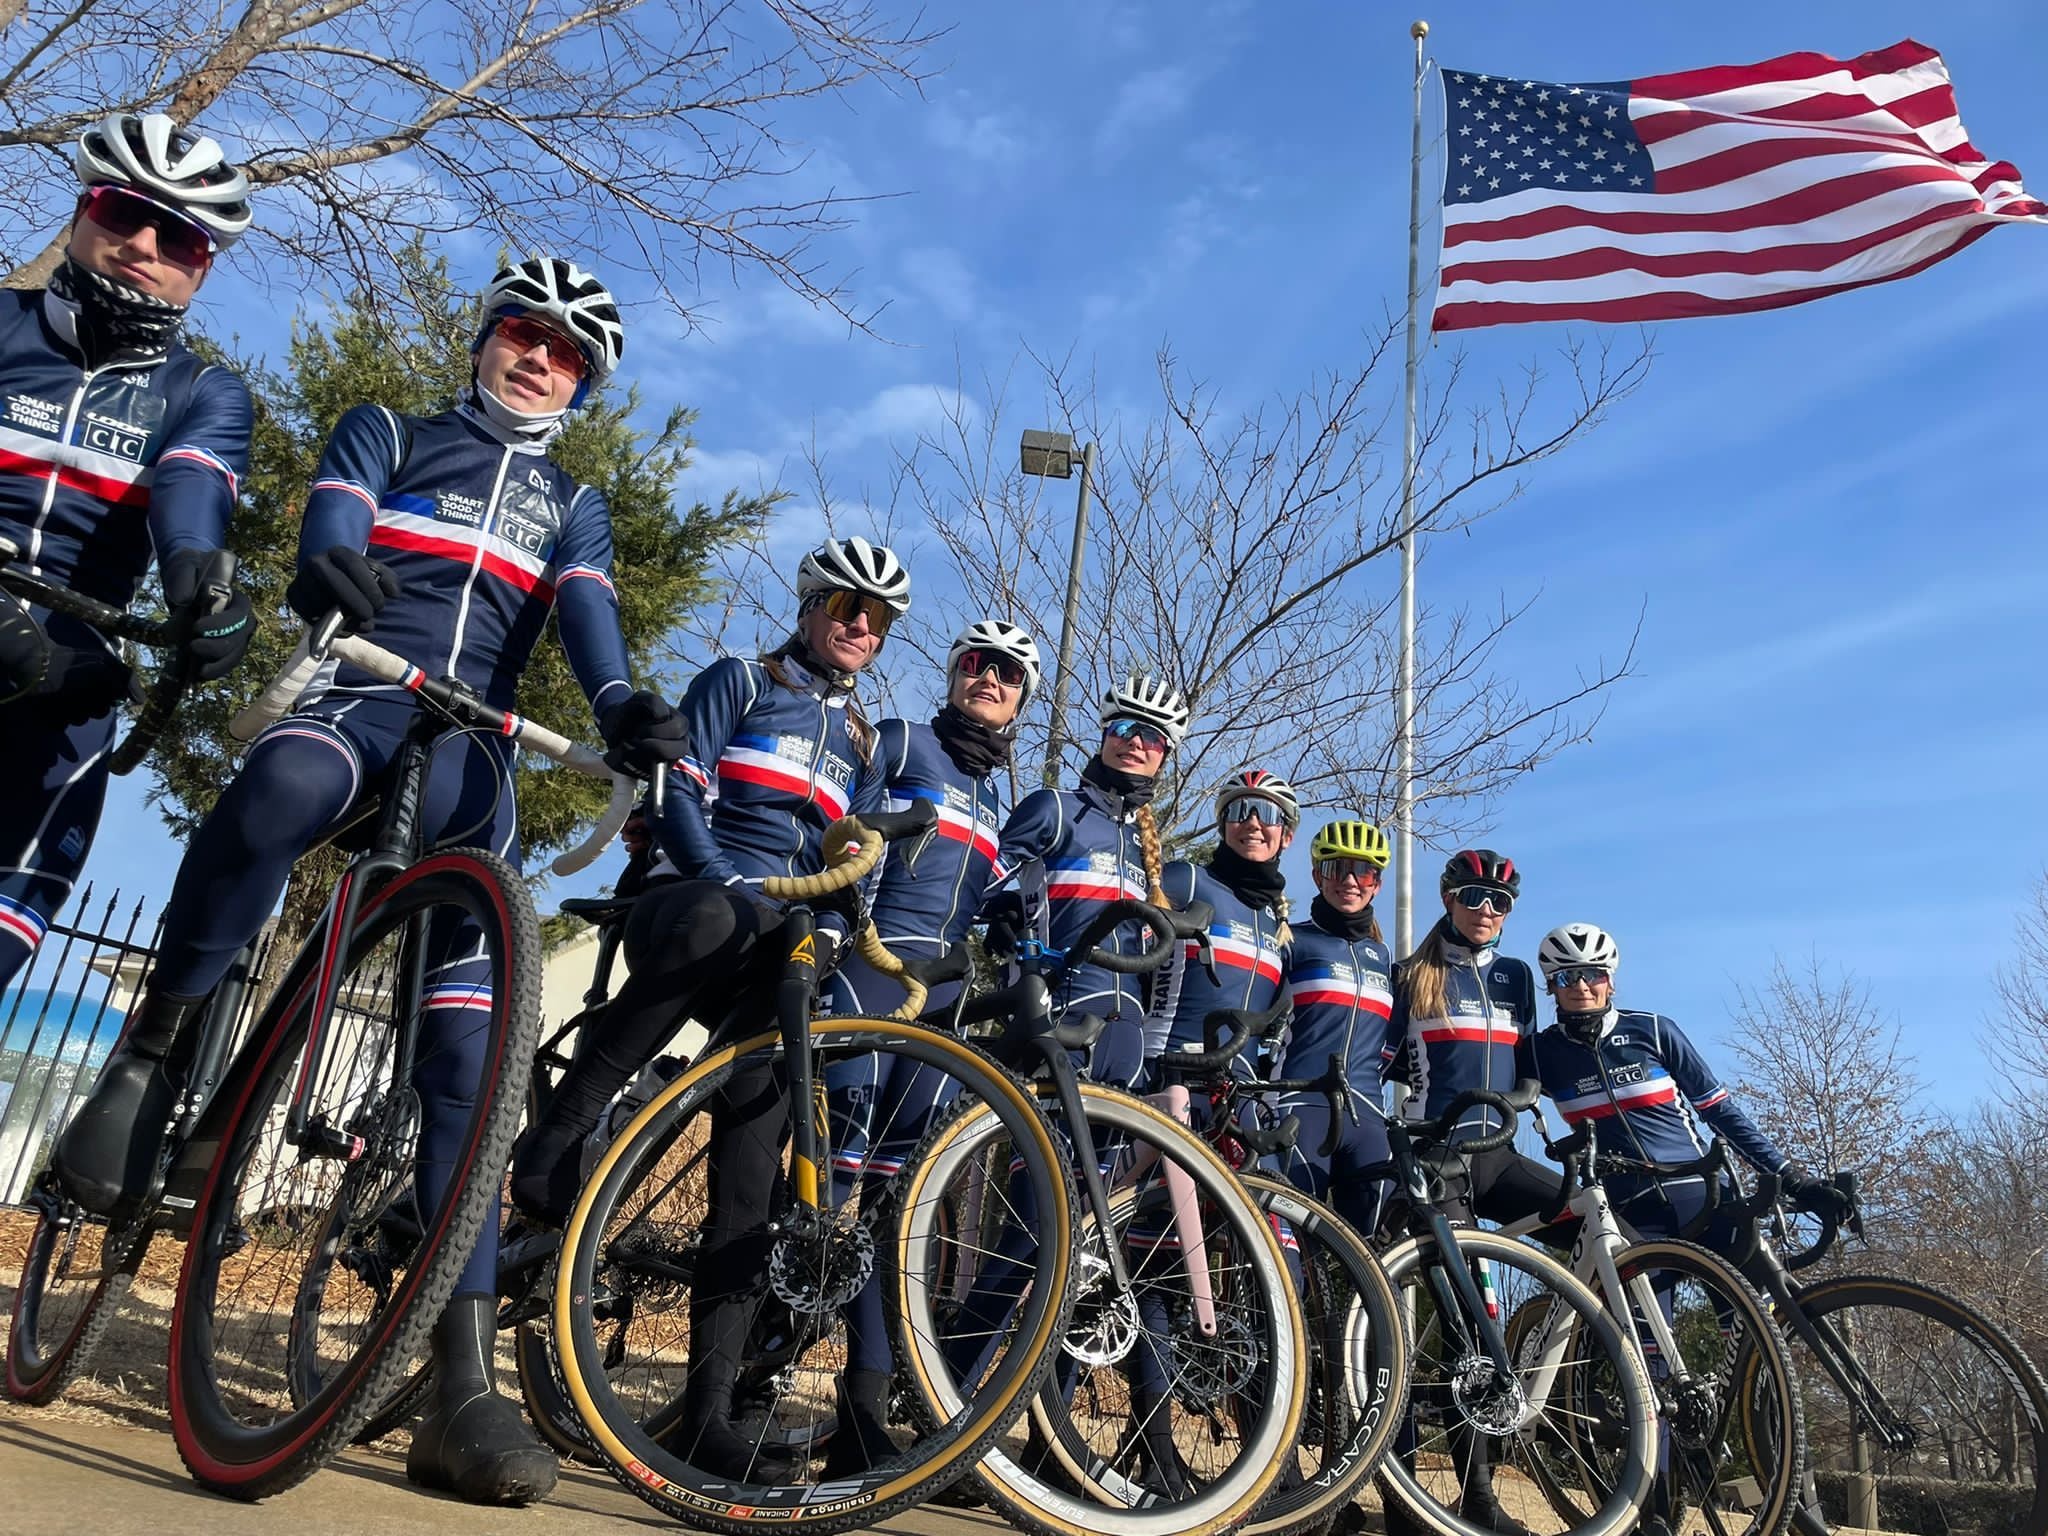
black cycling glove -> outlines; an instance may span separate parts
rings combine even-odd
[[[232,587],[225,603],[214,612],[199,611],[212,600],[199,589],[202,570],[215,552],[189,549],[175,552],[160,561],[164,599],[181,633],[181,649],[192,665],[192,678],[202,682],[216,680],[231,671],[243,656],[255,634],[256,625],[247,593]]]
[[[604,761],[616,772],[639,777],[649,776],[655,766],[677,762],[688,751],[689,739],[685,719],[659,695],[643,689],[604,709],[598,725],[608,748]]]
[[[10,593],[0,592],[0,703],[9,702],[36,692],[47,678],[51,664],[52,648],[43,630],[27,607]]]
[[[387,601],[400,593],[400,584],[388,566],[349,546],[336,545],[304,562],[287,589],[286,598],[292,609],[310,625],[318,622],[337,609],[343,614],[343,633],[355,634],[369,631]]]
[[[1795,1209],[1838,1223],[1847,1218],[1849,1203],[1840,1190],[1831,1182],[1811,1176],[1795,1165],[1786,1167],[1781,1176],[1786,1195]]]

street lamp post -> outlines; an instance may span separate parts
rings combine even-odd
[[[1042,781],[1049,786],[1057,784],[1066,715],[1070,704],[1069,682],[1081,587],[1086,538],[1086,525],[1096,465],[1096,444],[1089,442],[1079,455],[1080,472],[1068,576],[1056,661],[1057,682]],[[1025,430],[1020,440],[1020,466],[1024,474],[1061,479],[1074,478],[1075,443],[1070,434]]]

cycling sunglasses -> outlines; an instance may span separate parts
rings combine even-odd
[[[160,255],[182,266],[197,267],[206,264],[216,248],[209,230],[190,218],[129,189],[111,184],[94,185],[85,195],[84,214],[95,224],[120,239],[130,239],[146,227],[154,230]]]
[[[1607,969],[1594,966],[1580,966],[1561,969],[1552,974],[1551,985],[1556,989],[1561,990],[1582,984],[1593,988],[1611,979],[1611,973]]]
[[[993,669],[999,682],[1008,687],[1021,687],[1027,675],[1021,663],[1003,653],[976,648],[962,652],[955,670],[963,676],[979,679],[987,670]]]
[[[1226,809],[1223,818],[1226,823],[1240,823],[1248,821],[1256,821],[1269,828],[1284,825],[1284,812],[1276,802],[1258,797],[1248,796],[1233,801]]]
[[[1168,737],[1162,729],[1149,723],[1127,718],[1110,721],[1104,728],[1105,734],[1135,741],[1146,747],[1165,751],[1169,745]]]
[[[836,589],[824,594],[823,603],[824,610],[835,622],[851,626],[865,613],[870,631],[877,636],[885,636],[897,617],[896,611],[885,599],[848,589]]]
[[[1382,879],[1382,871],[1380,867],[1364,859],[1348,858],[1330,858],[1317,862],[1316,874],[1334,882],[1349,877],[1362,886],[1378,885]]]
[[[545,346],[549,365],[554,371],[572,379],[581,380],[588,371],[588,360],[574,341],[560,331],[528,316],[506,315],[498,321],[495,334],[523,355],[537,346]]]
[[[1477,911],[1489,908],[1497,915],[1504,917],[1510,913],[1516,900],[1511,894],[1496,887],[1469,885],[1458,888],[1453,894],[1458,902],[1468,910]]]

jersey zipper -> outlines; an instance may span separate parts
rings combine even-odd
[[[459,676],[458,664],[462,649],[476,581],[482,567],[486,540],[491,537],[501,502],[503,488],[514,450],[508,446],[501,450],[501,460],[484,516],[478,530],[478,536],[470,569],[463,586],[446,669],[448,676]]]
[[[53,464],[47,477],[41,508],[30,531],[29,570],[31,574],[40,574],[39,559],[43,531],[54,507],[55,496],[61,482],[62,464]],[[98,370],[82,369],[80,382],[76,387],[68,406],[58,441],[60,447],[73,447],[72,436],[85,395]]]

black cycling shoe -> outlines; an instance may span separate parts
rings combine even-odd
[[[589,1129],[543,1123],[526,1131],[516,1143],[511,1161],[510,1194],[515,1208],[529,1220],[557,1229],[565,1227],[581,1189],[581,1148]]]
[[[1494,1532],[1496,1536],[1534,1536],[1529,1528],[1506,1512],[1497,1501],[1489,1481],[1467,1486],[1458,1511],[1466,1521]]]
[[[687,1405],[680,1419],[659,1438],[662,1445],[697,1471],[736,1482],[771,1485],[788,1483],[795,1475],[799,1458],[790,1448],[778,1442],[757,1443],[743,1435],[716,1405],[708,1405],[701,1411]]]
[[[109,1057],[85,1103],[76,1111],[54,1148],[51,1167],[65,1193],[87,1211],[105,1216],[132,1205],[146,1195],[155,1177],[167,1124],[178,1095],[167,1061],[185,1023],[205,999],[145,996],[124,1036]]]
[[[542,1499],[556,1486],[560,1462],[524,1422],[519,1405],[497,1393],[491,1357],[495,1346],[497,1297],[473,1293],[454,1298],[434,1331],[433,1355],[437,1379],[435,1408],[414,1428],[406,1465],[407,1479],[417,1485],[451,1493],[468,1503],[518,1507]]]
[[[851,1369],[842,1376],[837,1395],[837,1427],[829,1445],[823,1476],[825,1481],[862,1475],[900,1454],[886,1427],[887,1401],[891,1378],[888,1372]]]

